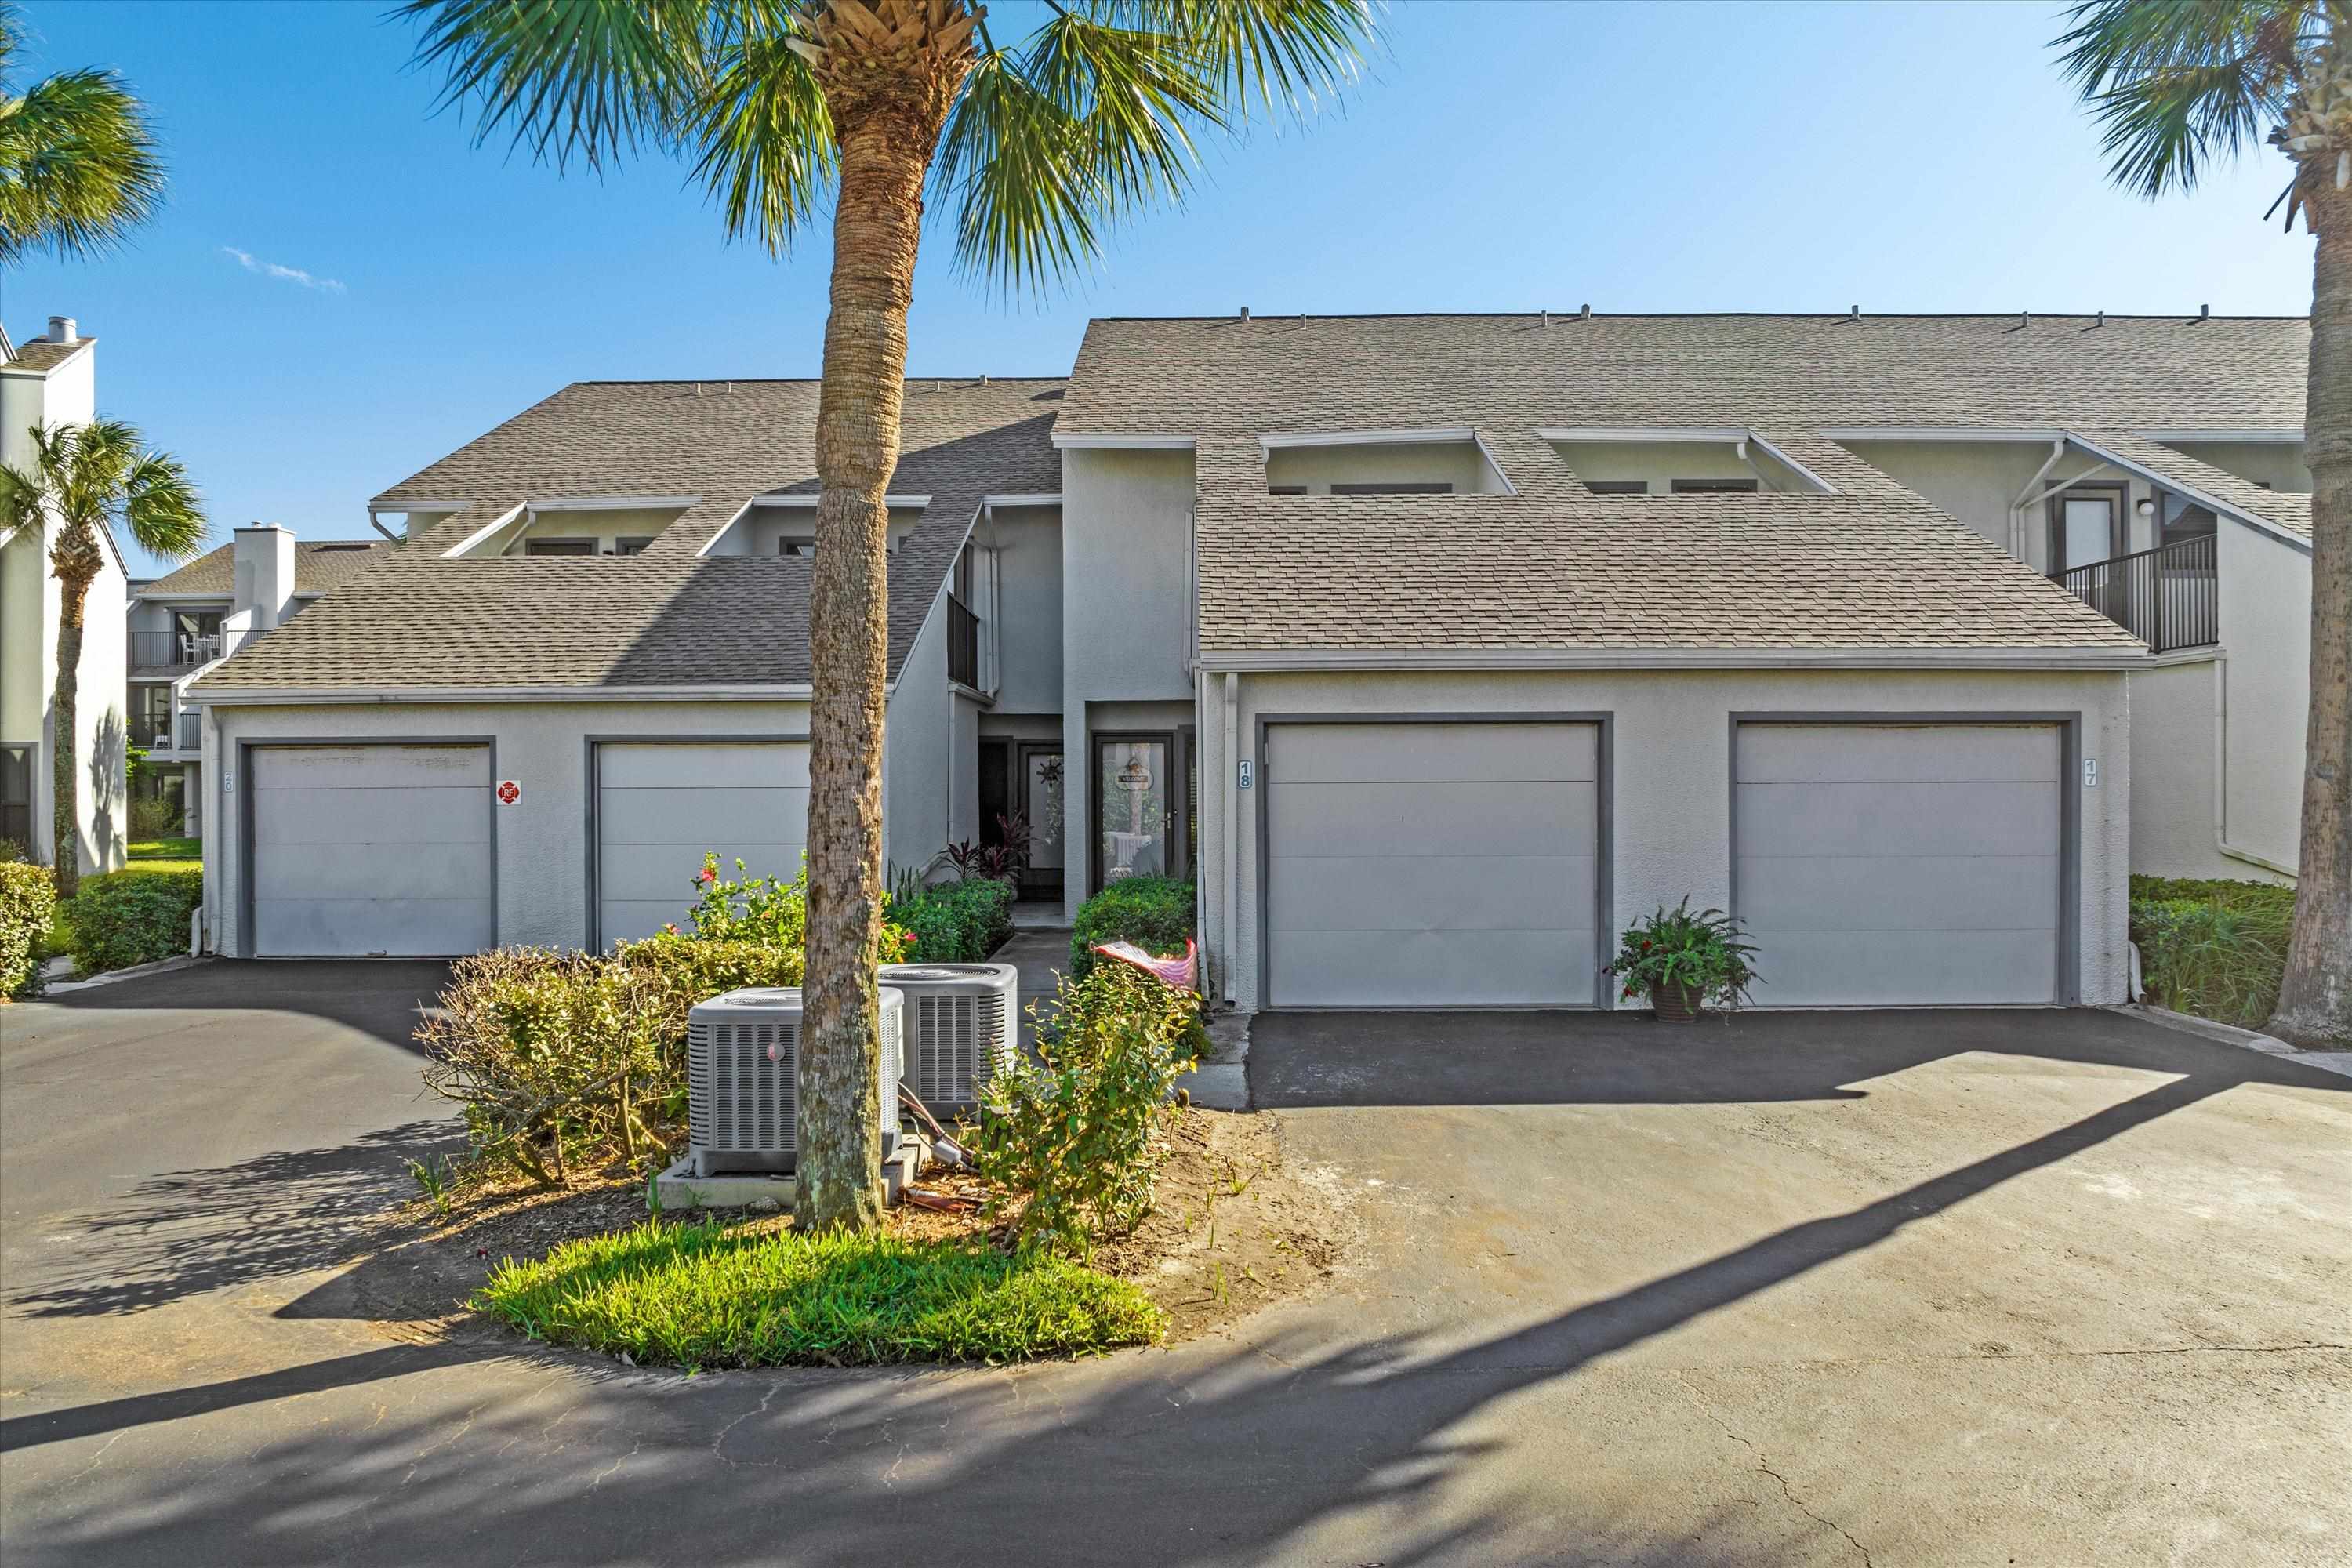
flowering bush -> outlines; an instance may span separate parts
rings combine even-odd
[[[985,959],[1011,936],[1013,888],[1010,882],[974,877],[962,881],[925,888],[908,900],[893,899],[886,908],[886,919],[893,929],[903,928],[910,939],[909,960],[930,963],[978,962]]]
[[[1748,1001],[1748,986],[1759,981],[1749,961],[1755,951],[1737,920],[1714,908],[1691,913],[1687,896],[1671,911],[1661,906],[1652,915],[1636,921],[1623,931],[1616,958],[1603,970],[1619,980],[1624,1000],[1645,994],[1655,997],[1662,987],[1687,988],[1700,1003],[1733,1008]]]
[[[805,947],[807,878],[806,867],[791,881],[765,876],[747,876],[744,861],[736,860],[736,879],[722,878],[717,855],[706,853],[703,867],[693,880],[698,900],[688,915],[692,938],[708,942],[749,942],[801,952]],[[905,927],[887,919],[887,903],[879,945],[878,963],[901,962],[911,940]],[[795,981],[767,984],[799,984]]]

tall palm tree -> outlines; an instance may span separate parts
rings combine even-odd
[[[2270,1031],[2305,1047],[2352,1047],[2352,6],[2344,0],[2089,0],[2072,8],[2063,65],[2102,123],[2115,179],[2150,196],[2192,188],[2209,161],[2233,156],[2259,139],[2283,149],[2294,164],[2285,223],[2300,216],[2316,238],[2305,451],[2314,481],[2311,682],[2297,893],[2284,979]]]
[[[1000,46],[972,0],[410,0],[425,26],[418,59],[446,70],[447,98],[478,101],[482,135],[504,127],[541,159],[601,168],[644,146],[684,156],[719,204],[728,231],[780,253],[832,196],[834,245],[815,454],[821,487],[811,613],[813,679],[805,1030],[798,1068],[802,1125],[795,1216],[802,1226],[866,1226],[880,1215],[876,961],[881,893],[880,770],[886,636],[886,487],[898,460],[908,312],[927,194],[953,208],[958,258],[974,271],[1019,289],[1059,281],[1094,258],[1105,228],[1151,203],[1181,201],[1197,165],[1195,138],[1307,111],[1350,79],[1373,30],[1372,0],[1046,0],[1024,35]]]
[[[63,591],[56,647],[57,675],[52,710],[53,856],[59,896],[69,897],[79,889],[77,722],[79,674],[88,590],[104,565],[105,534],[118,527],[141,547],[163,558],[181,562],[197,553],[206,526],[196,492],[178,458],[145,447],[138,430],[120,421],[100,418],[83,425],[30,428],[36,452],[30,465],[0,465],[0,527],[23,528],[48,540],[51,569]]]
[[[106,250],[153,213],[161,202],[164,178],[155,142],[142,107],[113,72],[96,68],[75,69],[47,78],[16,93],[9,69],[22,29],[16,7],[0,3],[0,266],[14,265],[29,253],[47,248],[64,258]]]

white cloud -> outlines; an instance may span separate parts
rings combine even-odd
[[[303,288],[324,292],[343,293],[346,286],[337,279],[318,277],[302,269],[260,259],[249,252],[229,246],[222,246],[222,252],[231,257],[247,271],[274,279],[294,283]]]

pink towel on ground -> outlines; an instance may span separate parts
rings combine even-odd
[[[1093,951],[1132,965],[1153,975],[1172,988],[1197,990],[1197,944],[1189,937],[1182,958],[1156,958],[1133,943],[1122,941],[1095,945]]]

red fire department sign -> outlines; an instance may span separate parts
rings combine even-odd
[[[502,780],[496,786],[496,797],[501,805],[510,805],[519,802],[521,793],[519,782],[512,780]]]

